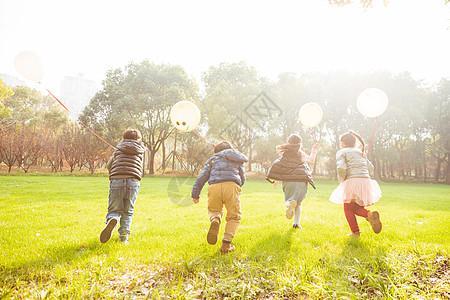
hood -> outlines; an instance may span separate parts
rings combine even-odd
[[[129,154],[140,154],[144,153],[145,149],[143,145],[139,142],[135,140],[131,139],[124,139],[119,142],[119,144],[115,147],[119,150],[124,153]]]
[[[219,152],[214,155],[217,156],[218,156],[227,160],[236,162],[241,163],[243,163],[248,162],[248,158],[244,155],[238,151],[234,149],[226,149],[224,150]]]

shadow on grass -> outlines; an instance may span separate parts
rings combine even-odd
[[[389,284],[388,274],[392,274],[392,268],[387,257],[387,249],[384,247],[375,246],[369,241],[362,238],[349,238],[344,245],[340,254],[336,256],[334,260],[328,261],[327,264],[332,264],[336,272],[340,274],[340,281],[339,285],[343,284],[347,285],[347,289],[352,290],[356,290],[362,293],[366,293],[369,297],[374,296],[374,290],[386,296],[389,294],[386,288]]]
[[[35,257],[20,265],[16,265],[11,267],[2,267],[2,271],[25,275],[29,272],[35,270],[37,271],[42,270],[50,270],[60,265],[79,263],[89,263],[90,259],[103,254],[108,255],[111,249],[116,245],[120,243],[118,240],[112,239],[106,244],[101,244],[97,237],[91,239],[84,243],[74,244],[65,244],[58,247],[53,247],[51,246],[44,250],[39,252]]]
[[[292,236],[296,229],[291,228],[291,229],[284,233],[273,233],[256,243],[254,247],[248,252],[248,256],[252,258],[257,261],[261,260],[266,261],[268,256],[274,257],[279,263],[285,261],[288,257],[291,250]]]

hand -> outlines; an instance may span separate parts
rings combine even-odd
[[[199,198],[192,198],[193,203],[195,204],[199,203]]]
[[[317,149],[319,145],[317,142],[312,148],[315,149]]]

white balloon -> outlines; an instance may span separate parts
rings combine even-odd
[[[363,115],[367,117],[377,117],[385,112],[387,108],[388,104],[388,97],[385,92],[380,89],[376,88],[368,88],[359,95],[357,99],[357,108],[359,112]]]
[[[199,124],[201,119],[201,115],[200,111],[197,106],[193,103],[189,101],[183,100],[184,101],[177,102],[172,108],[170,112],[170,116],[172,124],[179,130],[185,132],[191,131],[195,129]]]
[[[307,128],[311,128],[317,125],[321,122],[323,116],[323,112],[321,107],[316,103],[311,102],[305,104],[300,108],[299,115],[299,119],[302,124]]]
[[[44,68],[38,55],[31,51],[24,51],[16,55],[15,61],[15,66],[18,72],[24,77],[30,80],[40,82],[44,76]]]

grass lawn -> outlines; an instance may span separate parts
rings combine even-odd
[[[227,255],[219,254],[220,242],[213,246],[206,243],[206,234],[208,227],[205,186],[199,204],[192,205],[181,198],[189,195],[194,178],[145,177],[142,181],[134,216],[129,246],[118,242],[117,232],[107,244],[99,243],[99,234],[103,228],[107,205],[109,182],[107,177],[0,176],[0,299],[136,299],[403,299],[448,299],[450,295],[450,186],[414,184],[380,184],[384,195],[374,207],[381,215],[383,230],[378,236],[372,232],[369,223],[362,218],[358,219],[362,232],[361,239],[350,239],[345,236],[350,232],[341,206],[327,200],[337,182],[317,181],[317,190],[310,189],[304,202],[301,223],[303,229],[293,230],[291,220],[286,220],[281,184],[275,189],[266,181],[250,180],[245,184],[241,198],[243,218],[234,241],[237,250]],[[222,223],[219,239],[224,232]]]

